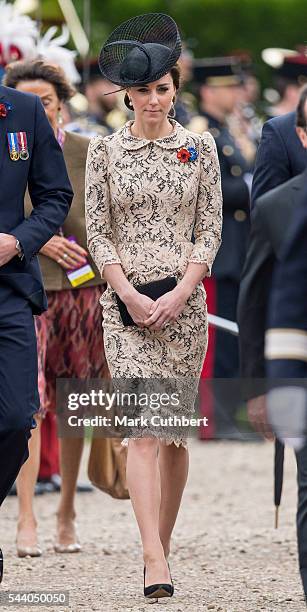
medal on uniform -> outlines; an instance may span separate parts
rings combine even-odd
[[[19,145],[18,140],[17,133],[16,133],[11,132],[7,134],[9,149],[10,157],[12,161],[18,161],[20,157],[19,150]]]
[[[24,161],[28,160],[29,159],[29,155],[27,143],[27,139],[26,132],[18,132],[17,135],[18,140],[19,150],[20,159]]]

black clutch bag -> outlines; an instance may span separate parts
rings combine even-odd
[[[145,295],[149,297],[154,301],[166,293],[174,289],[177,285],[177,281],[175,277],[170,276],[163,279],[136,286],[135,289],[141,294]],[[121,318],[124,326],[135,326],[137,325],[133,320],[128,311],[126,306],[119,296],[115,292],[115,295]]]

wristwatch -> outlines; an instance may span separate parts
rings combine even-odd
[[[24,256],[24,254],[22,248],[18,239],[16,239],[16,242],[15,247],[18,253],[17,253],[19,258],[22,260]]]

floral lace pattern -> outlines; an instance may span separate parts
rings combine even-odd
[[[179,279],[183,277],[189,262],[206,263],[210,271],[220,244],[222,220],[222,200],[219,164],[214,139],[208,132],[201,136],[188,131],[173,120],[173,131],[170,136],[152,141],[134,137],[130,132],[131,121],[116,133],[106,137],[96,137],[90,142],[86,173],[86,220],[89,250],[103,276],[105,264],[120,263],[128,280],[136,285],[172,275]],[[137,377],[174,378],[181,376],[199,377],[207,347],[207,322],[206,297],[203,285],[199,283],[176,322],[168,325],[162,330],[156,331],[134,327],[124,327],[120,318],[113,289],[109,286],[102,296],[104,337],[106,356],[112,377],[121,378]],[[195,149],[197,155],[186,163],[181,163],[176,154],[182,147]],[[187,445],[184,440],[172,439],[167,442]],[[195,244],[191,240],[194,229]],[[191,410],[187,405],[186,411],[189,415]]]

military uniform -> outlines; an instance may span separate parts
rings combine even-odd
[[[306,201],[307,189],[305,185],[300,194],[299,207],[290,229],[287,243],[282,254],[282,259],[275,275],[272,290],[269,317],[269,328],[266,334],[266,356],[268,360],[268,373],[273,378],[307,378],[307,243],[306,239],[307,225],[307,212]]]
[[[96,136],[106,137],[121,128],[127,120],[127,111],[123,104],[115,104],[113,108],[103,105],[97,113],[89,111],[89,104],[86,95],[86,87],[96,82],[105,81],[110,87],[110,92],[115,88],[110,82],[106,81],[102,75],[96,58],[92,58],[85,66],[83,62],[77,62],[77,66],[82,82],[82,87],[85,92],[85,96],[79,93],[70,100],[70,106],[73,116],[72,121],[64,127],[68,131],[74,132],[90,138]]]
[[[307,58],[305,50],[301,52],[279,48],[267,48],[262,51],[262,60],[273,69],[272,74],[273,85],[276,89],[280,100],[273,106],[269,106],[266,110],[267,120],[294,111],[297,103],[293,97],[293,89],[297,88],[297,102],[299,97],[299,91],[307,82]],[[291,94],[290,97],[287,93],[289,87],[291,87]]]
[[[241,152],[230,133],[228,127],[206,113],[201,113],[208,121],[208,130],[215,139],[221,170],[223,198],[223,226],[222,243],[213,267],[213,274],[216,279],[223,279],[227,278],[238,282],[240,278],[242,267],[245,259],[247,238],[249,229],[249,189],[244,177],[248,172],[248,166]]]
[[[248,165],[229,130],[226,122],[222,122],[201,109],[198,117],[194,117],[189,125],[189,129],[202,132],[207,129],[215,139],[220,164],[221,172],[223,199],[223,220],[222,243],[212,269],[212,279],[206,279],[205,286],[208,294],[208,302],[211,306],[210,312],[230,320],[235,321],[240,278],[246,254],[247,242],[249,231],[249,189],[246,178],[249,171]],[[211,370],[205,366],[204,373],[205,377],[222,378],[237,378],[239,373],[238,341],[234,336],[219,330],[211,331],[211,355],[210,359],[212,366]],[[215,433],[218,437],[232,433],[236,435],[234,428],[234,417],[237,407],[237,401],[221,397],[226,391],[216,388],[214,412]],[[233,69],[232,63],[221,61],[221,66],[214,62],[212,66],[207,64],[200,66],[200,83],[206,81],[208,75],[212,76],[214,84],[218,85],[221,76],[221,84],[230,85]],[[237,76],[233,74],[235,84]]]

